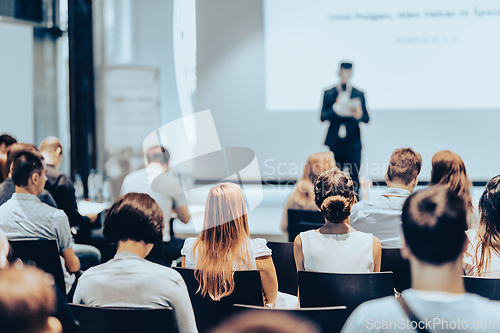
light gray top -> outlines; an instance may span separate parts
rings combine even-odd
[[[14,193],[11,198],[0,207],[0,228],[9,240],[56,240],[60,253],[73,247],[73,242],[68,219],[64,211],[55,208],[41,202],[37,196],[31,194],[19,193]],[[66,291],[68,292],[75,280],[75,276],[67,272],[62,256],[61,260],[66,286]]]
[[[32,194],[14,193],[10,199],[0,207],[0,227],[6,236],[10,239],[24,240],[39,239],[56,240],[59,250],[62,252],[72,247],[73,242],[70,230],[68,218],[63,211],[52,207],[40,201],[38,197]]]
[[[161,166],[155,163],[153,163],[148,165],[148,169],[145,168],[131,173],[124,178],[120,193],[121,195],[132,192],[145,193],[151,196],[159,205],[164,215],[164,241],[170,241],[170,227],[169,222],[173,207],[174,208],[188,205],[187,204],[182,193],[181,187],[178,179],[172,175],[162,170]],[[148,178],[148,173],[147,169],[154,174],[161,174],[161,193],[153,191]]]
[[[153,263],[132,253],[126,252],[121,252],[116,254],[114,258],[106,263],[91,268],[84,272],[78,281],[73,300],[74,303],[100,307],[122,307],[153,308],[172,307],[176,321],[180,333],[197,332],[194,314],[187,288],[180,274],[173,269]]]
[[[351,210],[350,221],[351,226],[356,230],[372,234],[380,240],[382,248],[402,248],[402,235],[401,218],[402,208],[406,199],[411,193],[407,190],[396,188],[386,188],[381,195],[368,200],[362,200],[354,205]]]
[[[420,327],[426,327],[431,333],[444,332],[500,332],[500,302],[492,301],[474,294],[466,294],[458,295],[440,292],[424,292],[408,289],[402,293],[407,304],[421,322]],[[416,333],[415,324],[412,328],[408,317],[394,297],[391,296],[363,303],[351,315],[342,329],[342,333],[379,332],[407,332]]]
[[[304,267],[306,271],[324,272],[333,273],[354,273],[373,272],[374,267],[373,254],[373,235],[357,231],[344,234],[324,234],[320,233],[315,230],[310,230],[305,232],[301,232],[300,235],[304,260]]]

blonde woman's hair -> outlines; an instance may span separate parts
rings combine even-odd
[[[292,194],[295,203],[303,207],[307,207],[314,204],[314,183],[320,174],[328,170],[336,168],[334,155],[331,151],[329,152],[315,153],[310,155],[304,167],[302,177],[297,183],[297,190]]]
[[[242,192],[237,185],[230,183],[222,183],[212,188],[208,195],[205,212],[203,230],[194,244],[193,252],[198,258],[195,270],[195,276],[199,283],[199,291],[203,297],[209,295],[212,299],[217,301],[233,292],[235,284],[234,279],[234,269],[241,269],[250,266],[250,261],[248,247],[249,231],[245,204]]]

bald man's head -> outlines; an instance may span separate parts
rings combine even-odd
[[[44,156],[46,163],[52,165],[57,168],[60,164],[62,160],[62,146],[59,140],[55,137],[49,137],[42,141],[39,148],[40,153]]]

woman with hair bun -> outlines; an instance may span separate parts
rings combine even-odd
[[[294,244],[294,252],[297,269],[312,271],[338,273],[348,273],[379,272],[381,263],[381,242],[371,234],[360,232],[351,227],[349,223],[349,218],[352,206],[356,202],[356,198],[353,181],[348,175],[334,168],[319,175],[314,185],[315,203],[325,219],[325,225],[321,228],[300,233],[296,238]]]

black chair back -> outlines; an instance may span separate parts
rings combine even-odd
[[[235,283],[235,288],[232,294],[217,301],[212,300],[208,295],[204,297],[198,292],[199,284],[194,275],[194,270],[185,268],[175,268],[182,276],[186,284],[191,300],[199,332],[206,332],[218,324],[227,317],[234,313],[233,305],[237,303],[250,305],[263,306],[262,286],[259,271],[255,270],[241,271],[236,271],[234,275]]]
[[[394,285],[392,272],[368,273],[325,273],[306,271],[299,271],[298,274],[300,307],[346,306],[348,315],[359,305],[366,301],[383,297],[394,295]]]
[[[410,265],[409,261],[401,257],[400,249],[382,249],[381,266],[381,272],[387,272],[392,271],[394,275],[394,283],[395,289],[399,292],[411,288],[411,274]]]
[[[11,240],[10,242],[13,252],[13,256],[22,260],[26,264],[34,263],[39,268],[50,274],[54,277],[55,284],[63,295],[66,295],[66,290],[64,276],[62,268],[58,249],[56,240]]]
[[[70,304],[70,308],[80,325],[80,333],[114,333],[133,332],[170,333],[177,332],[172,309],[168,308],[154,309],[120,308],[113,308],[93,307],[82,305]]]
[[[463,278],[466,291],[470,293],[474,293],[492,300],[500,301],[500,278],[479,277],[465,276]]]
[[[273,309],[265,307],[251,306],[247,305],[235,304],[235,308],[242,312],[250,310],[260,311],[281,312],[292,315],[299,318],[303,318],[316,323],[321,329],[321,333],[336,333],[340,332],[347,318],[347,311],[345,306],[325,307],[304,308],[294,309]]]
[[[319,211],[298,210],[292,209],[288,209],[288,228],[289,242],[294,242],[297,235],[301,232],[320,228],[325,224],[325,220]]]
[[[298,291],[297,272],[294,256],[293,247],[293,243],[291,242],[284,243],[278,242],[268,242],[267,245],[272,251],[272,257],[276,271],[278,280],[278,290],[281,292],[290,294],[296,296]]]

